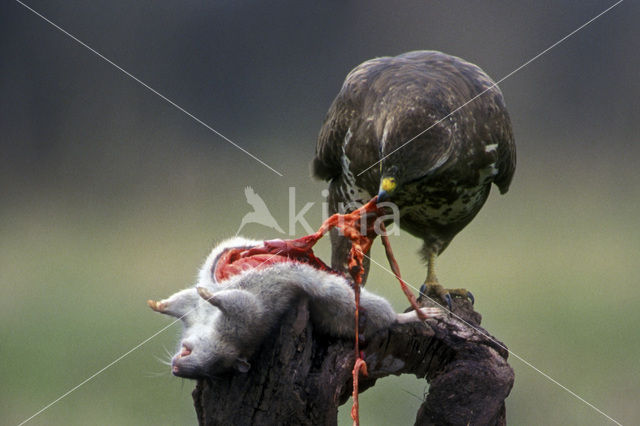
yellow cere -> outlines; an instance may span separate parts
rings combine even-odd
[[[381,185],[381,189],[389,193],[393,191],[396,187],[396,179],[392,177],[386,177],[382,179]]]

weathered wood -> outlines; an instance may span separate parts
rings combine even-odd
[[[274,330],[251,361],[251,370],[245,374],[238,373],[210,380],[199,380],[193,394],[198,420],[201,425],[336,425],[338,407],[347,401],[352,391],[351,370],[354,362],[353,341],[333,339],[316,334],[309,320],[309,312],[306,299],[301,301],[285,315],[278,329]],[[503,345],[487,337],[489,333],[478,327],[481,318],[466,299],[454,299],[454,312],[483,332],[478,332],[452,315],[429,320],[425,323],[398,324],[363,343],[369,376],[360,378],[360,392],[374,385],[376,380],[391,374],[413,374],[420,378],[426,378],[430,384],[428,395],[417,414],[416,425],[472,424],[477,425],[505,425],[504,399],[508,396],[514,380],[514,373],[506,361],[508,354]]]

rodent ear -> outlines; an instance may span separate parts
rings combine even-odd
[[[209,302],[215,306],[216,306],[215,301],[214,294],[206,288],[197,286],[199,287],[196,288],[199,296],[203,299]]]
[[[244,358],[237,358],[234,366],[237,371],[241,373],[247,373],[249,370],[251,366],[249,362]]]
[[[260,314],[262,310],[261,306],[256,297],[252,294],[246,291],[237,289],[225,290],[214,292],[202,287],[198,287],[197,290],[200,297],[207,301],[222,311],[226,316],[238,318],[254,317]]]

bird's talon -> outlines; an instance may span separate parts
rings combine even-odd
[[[475,302],[475,300],[474,295],[469,291],[467,291],[467,294],[468,300],[469,298],[473,306]]]
[[[419,296],[422,298],[427,296],[427,288],[425,284],[422,284],[419,290]]]
[[[449,311],[452,311],[452,299],[450,294],[449,293],[445,293],[443,297],[444,299],[447,304]]]

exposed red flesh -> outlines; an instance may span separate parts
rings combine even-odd
[[[353,371],[353,396],[354,402],[351,413],[355,425],[359,425],[358,404],[358,378],[360,373],[367,376],[367,368],[359,349],[359,316],[360,286],[364,272],[362,265],[364,257],[369,251],[376,236],[374,225],[383,212],[377,205],[377,196],[366,204],[349,214],[336,214],[328,218],[315,233],[297,239],[265,241],[263,245],[247,249],[230,249],[223,253],[217,263],[214,274],[217,281],[222,281],[249,269],[257,268],[261,269],[280,262],[298,262],[307,264],[321,270],[338,273],[314,255],[312,248],[321,237],[333,228],[337,228],[352,242],[348,262],[349,273],[353,279],[355,298],[355,355],[356,359]],[[385,232],[384,224],[380,223],[383,234],[383,242],[389,263],[412,307],[416,310],[419,317],[424,319],[424,315],[419,309],[415,297],[400,276],[400,272],[391,250],[390,244]],[[361,220],[366,220],[363,234],[361,230]]]
[[[222,281],[249,269],[262,269],[277,263],[294,261],[308,264],[317,269],[328,271],[333,271],[330,267],[314,255],[312,248],[313,244],[306,244],[299,242],[307,237],[294,240],[275,240],[265,241],[263,245],[247,249],[229,249],[222,254],[216,265],[215,273],[215,277],[218,282]]]
[[[318,269],[327,271],[336,272],[314,255],[312,248],[323,235],[333,228],[339,228],[345,236],[351,240],[352,246],[348,264],[351,275],[355,283],[361,284],[363,275],[362,264],[364,256],[369,250],[376,235],[373,229],[374,221],[381,213],[376,204],[377,197],[375,197],[365,205],[351,213],[343,215],[336,214],[328,218],[317,232],[297,239],[285,240],[273,240],[265,241],[263,245],[246,249],[229,249],[222,254],[216,265],[215,277],[218,282],[222,281],[249,269],[258,268],[265,268],[276,263],[291,261],[305,263]],[[366,216],[367,222],[366,231],[364,235],[360,233],[360,220]]]

